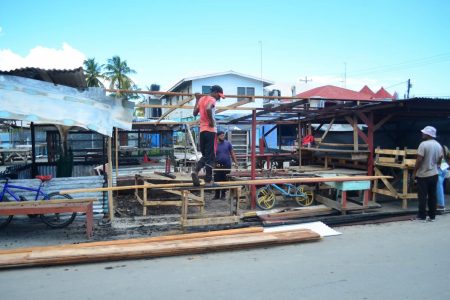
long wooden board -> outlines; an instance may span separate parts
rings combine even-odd
[[[202,253],[213,251],[220,251],[232,249],[241,249],[279,244],[294,243],[320,240],[320,235],[309,230],[298,230],[296,231],[273,233],[253,233],[213,237],[195,238],[185,240],[163,241],[156,243],[118,244],[109,245],[101,247],[72,247],[68,246],[64,248],[54,248],[38,249],[24,252],[4,253],[0,252],[0,268],[6,268],[32,266],[53,265],[93,262],[156,257]]]
[[[309,183],[332,182],[355,181],[373,180],[387,178],[391,179],[391,176],[338,176],[334,177],[308,177],[286,178],[271,178],[251,180],[224,181],[215,183],[219,186],[254,185],[279,184],[288,183]],[[140,188],[162,188],[185,187],[199,188],[190,183],[177,183],[175,184],[150,184],[127,186],[122,186],[107,188],[81,189],[63,190],[59,192],[62,194],[71,194],[89,192],[94,192],[114,190],[126,190]]]

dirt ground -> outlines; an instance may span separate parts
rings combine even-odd
[[[114,195],[115,205],[115,217],[113,222],[106,222],[102,215],[94,215],[94,237],[90,240],[87,239],[85,229],[85,217],[78,215],[74,222],[66,228],[58,229],[49,228],[41,222],[39,218],[30,218],[26,216],[15,216],[11,222],[7,227],[0,230],[0,249],[6,249],[33,246],[39,246],[96,241],[125,239],[154,236],[177,234],[183,233],[180,223],[180,208],[171,206],[161,207],[153,207],[148,209],[147,216],[143,216],[143,211],[142,206],[137,200],[133,194],[127,194],[123,193],[118,195]],[[230,214],[230,204],[228,200],[213,199],[214,193],[205,193],[205,214]],[[199,209],[195,207],[189,207],[189,214],[199,213]]]

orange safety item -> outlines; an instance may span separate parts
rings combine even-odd
[[[302,140],[302,144],[303,146],[314,143],[314,136],[310,135],[306,135]]]

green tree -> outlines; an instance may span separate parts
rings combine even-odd
[[[104,68],[105,68],[104,76],[110,81],[109,89],[137,89],[137,87],[129,76],[130,74],[136,74],[136,71],[130,68],[127,64],[126,60],[122,60],[119,56],[115,56],[110,59],[108,59],[107,63]],[[131,94],[125,97],[128,98],[135,98]],[[114,96],[122,96],[119,92]]]
[[[88,58],[88,59],[84,61],[84,71],[86,79],[87,85],[89,87],[104,87],[103,83],[99,80],[104,78],[103,74],[102,76],[102,71],[103,65],[99,65],[95,60],[95,58]]]

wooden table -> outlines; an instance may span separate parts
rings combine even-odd
[[[363,210],[368,208],[369,200],[369,191],[371,187],[371,180],[360,180],[356,181],[352,181],[336,182],[331,181],[324,183],[328,186],[337,190],[335,201],[326,197],[319,195],[315,195],[315,199],[319,202],[340,211],[345,214],[347,210]],[[347,191],[363,191],[363,206],[352,203],[347,202]],[[332,180],[332,178],[337,176],[337,174],[319,174],[320,177],[328,177]]]

